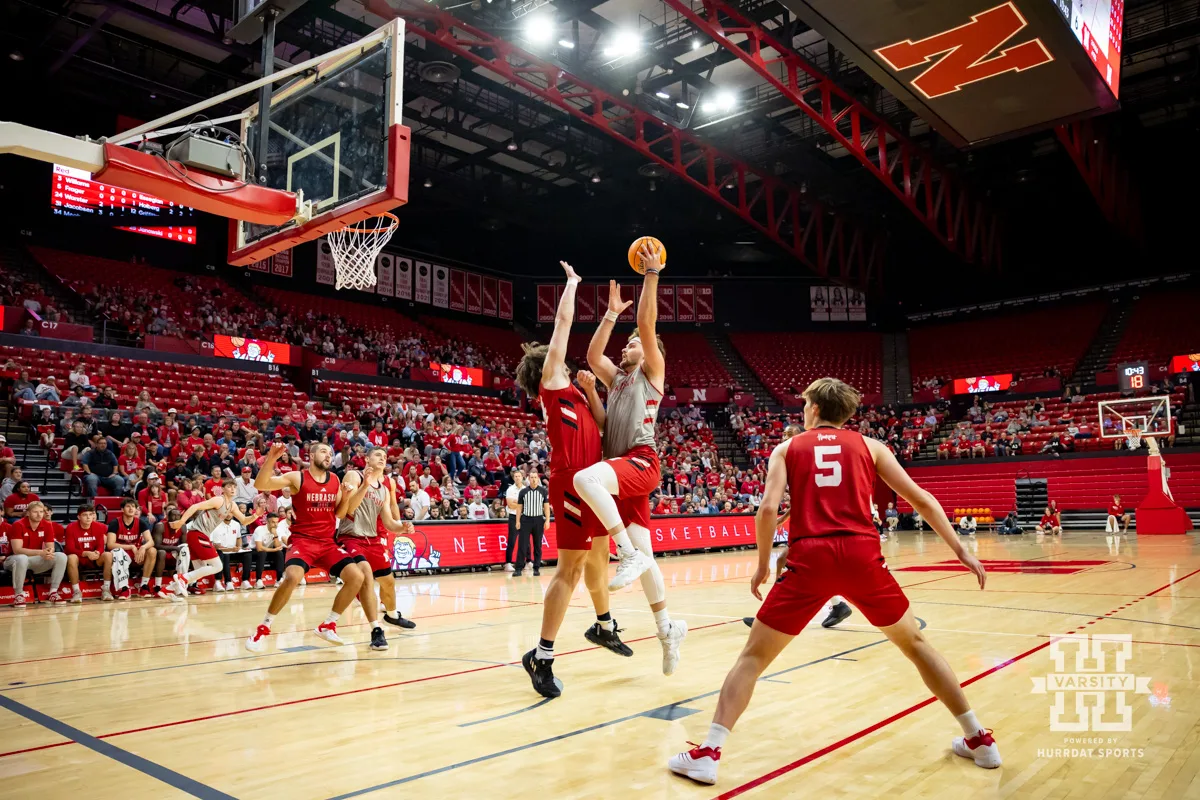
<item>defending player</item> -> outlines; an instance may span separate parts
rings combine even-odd
[[[609,309],[588,346],[588,363],[596,377],[609,389],[607,410],[597,421],[603,429],[604,460],[575,474],[573,488],[595,514],[616,545],[620,561],[615,576],[609,583],[609,590],[620,590],[641,576],[642,587],[655,617],[658,638],[663,648],[663,674],[672,675],[678,663],[680,646],[687,633],[686,621],[672,621],[667,610],[664,580],[654,559],[650,536],[650,493],[660,485],[660,465],[655,446],[655,423],[664,389],[665,371],[665,350],[656,332],[658,279],[662,267],[659,252],[645,244],[639,251],[645,275],[637,317],[637,330],[631,334],[623,350],[620,368],[604,354],[618,315],[632,304],[622,300],[617,282],[610,282]],[[647,341],[658,346],[643,347]]]
[[[786,485],[791,494],[794,525],[785,574],[770,590],[739,658],[725,680],[712,724],[703,744],[669,759],[670,770],[708,785],[716,782],[721,750],[733,726],[748,705],[760,676],[834,592],[843,594],[915,664],[926,685],[958,720],[965,735],[952,740],[953,751],[985,768],[998,768],[1002,762],[992,734],[979,723],[948,663],[919,630],[906,597],[884,562],[877,533],[868,516],[876,475],[927,517],[940,537],[984,587],[987,575],[981,564],[965,550],[934,497],[911,480],[885,445],[842,427],[861,401],[858,392],[835,378],[821,378],[805,390],[805,432],[777,446],[770,457],[764,498],[756,519],[758,563],[750,591],[761,600],[760,588],[769,574],[769,559],[779,503]]]
[[[330,471],[333,458],[332,448],[324,442],[313,445],[310,466],[304,470],[275,475],[275,463],[286,450],[286,443],[276,442],[270,449],[255,479],[255,487],[261,492],[273,492],[287,488],[291,491],[296,519],[292,525],[283,578],[276,585],[265,617],[245,643],[247,649],[256,652],[263,650],[273,622],[309,569],[315,567],[326,570],[332,578],[341,577],[343,583],[334,599],[331,613],[315,630],[316,635],[337,645],[346,644],[338,635],[336,625],[338,618],[349,606],[366,582],[371,590],[364,593],[363,607],[372,629],[370,648],[374,650],[387,650],[387,644],[382,627],[377,618],[378,609],[370,570],[362,556],[352,556],[336,544],[337,508],[342,496],[342,488],[338,477]]]
[[[177,568],[172,580],[175,589],[170,599],[177,601],[186,600],[188,586],[203,578],[223,572],[223,564],[211,538],[216,535],[218,541],[229,540],[228,529],[232,519],[243,525],[249,524],[253,518],[243,515],[234,500],[236,485],[235,480],[227,479],[222,482],[220,494],[190,506],[185,512],[167,523],[174,533],[187,529],[187,560],[176,550]]]
[[[387,453],[385,448],[376,446],[371,448],[366,457],[367,464],[364,472],[348,471],[343,482],[343,499],[338,508],[339,527],[336,541],[350,556],[363,556],[379,589],[379,598],[385,610],[383,621],[398,627],[409,629],[416,628],[415,623],[402,617],[396,608],[395,584],[390,545],[385,534],[389,531],[411,537],[414,531],[413,523],[400,521],[392,506],[396,504],[394,483],[383,475],[387,467]],[[361,603],[363,591],[375,590],[365,582],[359,594]]]
[[[584,634],[588,641],[629,657],[633,651],[620,640],[609,606],[607,585],[608,537],[591,509],[574,494],[572,480],[579,469],[597,463],[601,457],[600,433],[588,408],[589,400],[571,382],[565,358],[574,313],[576,289],[580,279],[569,264],[562,262],[568,281],[558,306],[554,329],[549,345],[524,344],[525,354],[517,368],[516,383],[529,397],[539,396],[551,444],[549,495],[556,523],[559,563],[545,594],[539,645],[521,658],[535,690],[549,699],[562,693],[552,671],[554,641],[580,577],[585,579],[598,619]],[[580,372],[581,384],[588,374]]]

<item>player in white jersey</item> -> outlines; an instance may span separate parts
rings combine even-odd
[[[609,388],[607,411],[594,404],[593,413],[602,432],[604,460],[574,474],[573,489],[589,505],[616,545],[620,562],[609,588],[617,591],[640,577],[644,593],[654,614],[658,637],[663,649],[663,674],[673,674],[679,659],[679,648],[687,632],[686,621],[673,621],[668,614],[663,576],[654,560],[650,534],[650,493],[660,486],[660,466],[655,444],[655,424],[664,389],[665,373],[665,349],[656,332],[658,279],[662,265],[657,251],[646,245],[639,252],[645,272],[637,319],[637,330],[630,335],[619,366],[603,354],[619,314],[632,304],[622,300],[618,283],[610,282],[608,311],[590,342],[587,357],[592,373]],[[653,343],[657,346],[644,347],[642,343]]]
[[[337,543],[350,554],[363,556],[370,567],[379,589],[380,600],[385,610],[383,621],[401,628],[409,629],[416,628],[415,623],[402,617],[397,609],[394,574],[392,564],[390,543],[384,532],[390,532],[412,537],[414,529],[411,522],[401,522],[393,482],[383,474],[387,466],[386,449],[374,446],[368,453],[365,472],[348,471],[342,483],[348,493],[344,508],[339,508],[339,522]],[[374,587],[364,586],[362,591],[374,591]]]

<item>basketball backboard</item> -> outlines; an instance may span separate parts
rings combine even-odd
[[[1098,401],[1100,436],[1107,439],[1126,438],[1133,436],[1145,438],[1162,437],[1168,436],[1172,429],[1170,402],[1168,395]]]

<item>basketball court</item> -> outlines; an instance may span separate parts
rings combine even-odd
[[[989,569],[988,590],[981,592],[934,534],[903,532],[882,547],[932,642],[945,654],[1005,750],[1002,770],[980,770],[948,749],[954,727],[905,660],[858,613],[832,631],[811,624],[759,683],[754,700],[730,740],[720,786],[702,787],[667,773],[662,763],[687,740],[703,736],[723,678],[748,634],[741,618],[757,608],[747,586],[755,558],[750,550],[687,556],[662,561],[673,613],[691,626],[679,670],[669,679],[660,674],[660,649],[639,586],[614,595],[613,611],[636,654],[628,660],[588,645],[581,634],[593,616],[581,586],[560,636],[557,673],[566,686],[562,698],[547,702],[532,692],[517,660],[537,641],[543,591],[551,576],[513,578],[494,572],[399,580],[400,609],[419,624],[382,655],[366,651],[367,627],[356,605],[346,628],[353,645],[329,648],[309,632],[325,612],[332,588],[307,586],[281,615],[266,654],[247,654],[241,642],[265,600],[259,591],[194,599],[186,606],[146,601],[38,610],[0,618],[7,662],[0,666],[0,795],[79,792],[91,797],[163,796],[332,798],[354,796],[613,796],[630,791],[657,797],[830,797],[1190,797],[1200,792],[1200,765],[1192,742],[1200,712],[1190,673],[1200,634],[1192,623],[1200,606],[1200,559],[1189,539],[1073,533],[1056,537],[980,535],[970,546]],[[1073,672],[1077,643],[1052,638],[1071,633],[1131,636],[1130,657],[1119,669],[1112,654],[1099,670],[1148,678],[1147,690],[1108,696],[1103,721],[1122,727],[1113,703],[1130,708],[1126,730],[1075,733],[1050,729],[1055,693],[1035,693],[1035,681]],[[1058,728],[1079,720],[1068,695]],[[1067,656],[1060,670],[1050,656],[1058,646]]]

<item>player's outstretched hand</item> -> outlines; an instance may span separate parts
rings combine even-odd
[[[608,309],[617,314],[623,313],[626,310],[633,304],[633,300],[624,301],[622,298],[620,287],[615,280],[610,280],[609,293],[609,302]]]
[[[172,530],[180,530],[183,526],[183,522],[181,518],[176,520],[169,523]]]
[[[648,242],[643,242],[638,253],[643,267],[646,274],[657,273],[663,269],[663,265],[661,259],[661,252],[658,248],[654,247]]]
[[[576,374],[576,379],[582,388],[586,391],[594,391],[596,386],[596,376],[589,371],[583,370],[579,370]]]
[[[570,283],[577,283],[581,282],[581,278],[570,264],[564,261],[559,261],[565,272],[569,284]]]
[[[964,552],[959,559],[961,563],[965,566],[977,577],[981,591],[985,587],[987,575],[984,566],[972,554]]]
[[[287,451],[287,445],[283,442],[274,442],[269,449],[269,455],[275,458],[279,458],[283,453]]]
[[[770,572],[769,566],[758,566],[751,580],[751,591],[755,598],[761,601],[763,597],[761,592],[761,588],[769,576]]]

